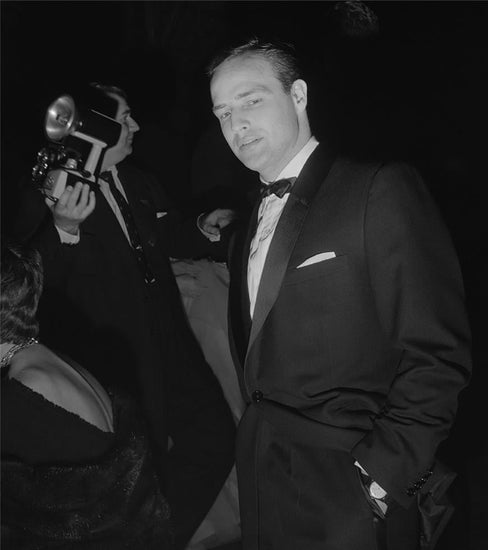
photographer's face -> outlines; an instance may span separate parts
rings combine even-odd
[[[140,128],[136,121],[132,118],[130,108],[124,98],[115,94],[107,94],[116,100],[118,104],[117,114],[115,118],[122,126],[122,130],[117,144],[107,150],[104,160],[104,167],[107,168],[117,164],[123,160],[132,153],[132,148],[133,136]]]

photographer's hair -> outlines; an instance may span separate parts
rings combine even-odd
[[[208,77],[211,79],[219,66],[225,62],[239,57],[252,56],[260,56],[267,60],[272,66],[278,80],[280,81],[285,92],[289,92],[294,81],[302,77],[295,49],[291,44],[275,42],[265,42],[255,37],[241,45],[225,50],[216,55],[209,64],[206,71]]]
[[[85,84],[79,87],[78,92],[76,95],[79,99],[81,104],[88,108],[103,114],[112,118],[115,118],[118,110],[118,102],[114,96],[119,96],[128,102],[128,97],[125,91],[121,88],[115,85],[103,84],[95,82],[91,82],[87,85]]]
[[[117,95],[123,98],[128,103],[128,96],[126,92],[121,88],[115,85],[103,84],[96,82],[91,82],[89,85],[99,91],[106,95],[113,94]]]
[[[36,317],[37,309],[43,286],[43,274],[41,256],[37,250],[16,244],[2,243],[1,250],[0,337],[0,343],[9,343],[20,344],[31,338],[35,338],[38,333],[38,323]]]

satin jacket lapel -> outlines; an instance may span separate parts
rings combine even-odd
[[[229,296],[230,305],[229,310],[229,321],[231,342],[237,354],[241,368],[244,364],[244,360],[247,348],[251,324],[250,311],[250,305],[247,281],[247,273],[250,243],[255,232],[259,205],[259,200],[253,210],[247,228],[243,228],[241,233],[236,236],[230,258],[230,266],[231,276]]]
[[[319,145],[310,157],[302,170],[280,218],[273,237],[264,266],[255,306],[249,341],[248,352],[252,346],[277,298],[292,252],[298,238],[313,198],[326,178],[334,158],[324,145]]]

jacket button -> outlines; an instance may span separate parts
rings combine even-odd
[[[263,394],[261,391],[257,390],[252,393],[252,399],[255,403],[259,403],[263,398]]]

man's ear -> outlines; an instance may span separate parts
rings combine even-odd
[[[293,83],[291,87],[291,95],[296,108],[297,112],[302,112],[306,109],[307,103],[307,86],[306,82],[300,79],[296,79]]]

